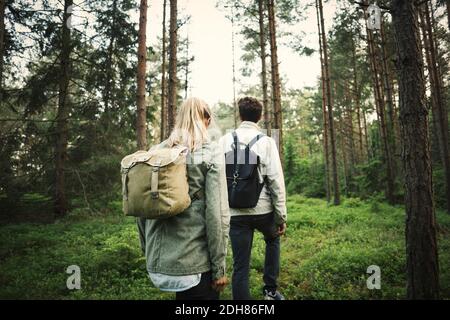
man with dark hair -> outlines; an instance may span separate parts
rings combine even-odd
[[[242,122],[239,128],[221,138],[221,143],[225,153],[232,154],[238,150],[244,148],[245,152],[251,152],[258,160],[256,165],[259,182],[262,189],[257,190],[261,192],[254,207],[230,205],[231,220],[230,225],[230,238],[232,246],[233,258],[232,292],[234,300],[251,299],[249,287],[249,274],[251,253],[254,231],[258,229],[263,235],[266,244],[263,281],[264,285],[263,292],[265,300],[285,300],[278,290],[278,280],[280,265],[280,236],[285,233],[287,216],[284,178],[276,141],[270,137],[263,135],[257,124],[261,118],[263,107],[257,99],[250,97],[245,97],[238,101],[239,111]],[[236,169],[235,184],[239,183],[238,173]],[[242,165],[231,164],[235,169]],[[244,163],[248,161],[250,156],[246,155]],[[226,174],[229,181],[234,179]],[[234,161],[239,163],[237,155]],[[230,191],[229,184],[229,199],[231,204]],[[236,190],[233,190],[233,196],[236,196]]]

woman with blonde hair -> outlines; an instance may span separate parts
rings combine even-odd
[[[187,165],[189,192],[192,201],[190,207],[179,215],[166,219],[154,220],[138,219],[138,227],[142,249],[145,253],[149,275],[153,285],[163,291],[176,292],[176,300],[210,300],[217,299],[228,281],[225,274],[225,265],[230,217],[228,203],[225,169],[222,150],[218,143],[211,141],[210,130],[213,123],[213,117],[210,108],[203,100],[196,98],[189,98],[179,108],[174,129],[168,139],[154,148],[162,147],[183,146],[188,148]]]

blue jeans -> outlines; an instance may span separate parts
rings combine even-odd
[[[249,281],[250,260],[254,231],[256,229],[262,233],[266,244],[263,280],[265,284],[264,289],[273,291],[277,289],[277,279],[279,274],[280,264],[280,238],[277,232],[278,227],[275,223],[274,216],[271,212],[270,214],[258,215],[232,216],[230,223],[230,237],[233,254],[232,294],[234,300],[250,300]]]

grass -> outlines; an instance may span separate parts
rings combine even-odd
[[[280,276],[280,289],[288,299],[403,299],[405,295],[404,210],[400,207],[393,207],[383,203],[364,202],[357,199],[346,199],[340,207],[329,206],[322,200],[305,198],[301,196],[291,196],[288,200],[289,223],[287,236],[282,238],[282,268]],[[141,254],[134,220],[121,216],[119,203],[112,203],[115,214],[99,217],[92,217],[80,211],[74,212],[66,218],[53,224],[19,224],[0,227],[0,298],[5,299],[172,299],[174,294],[164,293],[153,287],[147,276],[144,258]],[[438,212],[441,294],[443,298],[450,299],[450,215]],[[264,243],[261,235],[257,233],[254,244],[250,278],[252,295],[256,298],[261,298],[262,274],[264,259]],[[66,286],[66,267],[77,264],[81,269],[81,290],[68,290]],[[369,290],[366,285],[367,269],[371,265],[378,265],[381,269],[381,290]],[[231,250],[228,251],[228,272],[231,277]],[[228,286],[221,298],[228,299],[232,297]]]

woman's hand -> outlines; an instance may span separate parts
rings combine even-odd
[[[228,278],[225,276],[222,277],[213,281],[212,286],[215,290],[219,292],[223,291],[225,287],[228,283]]]

